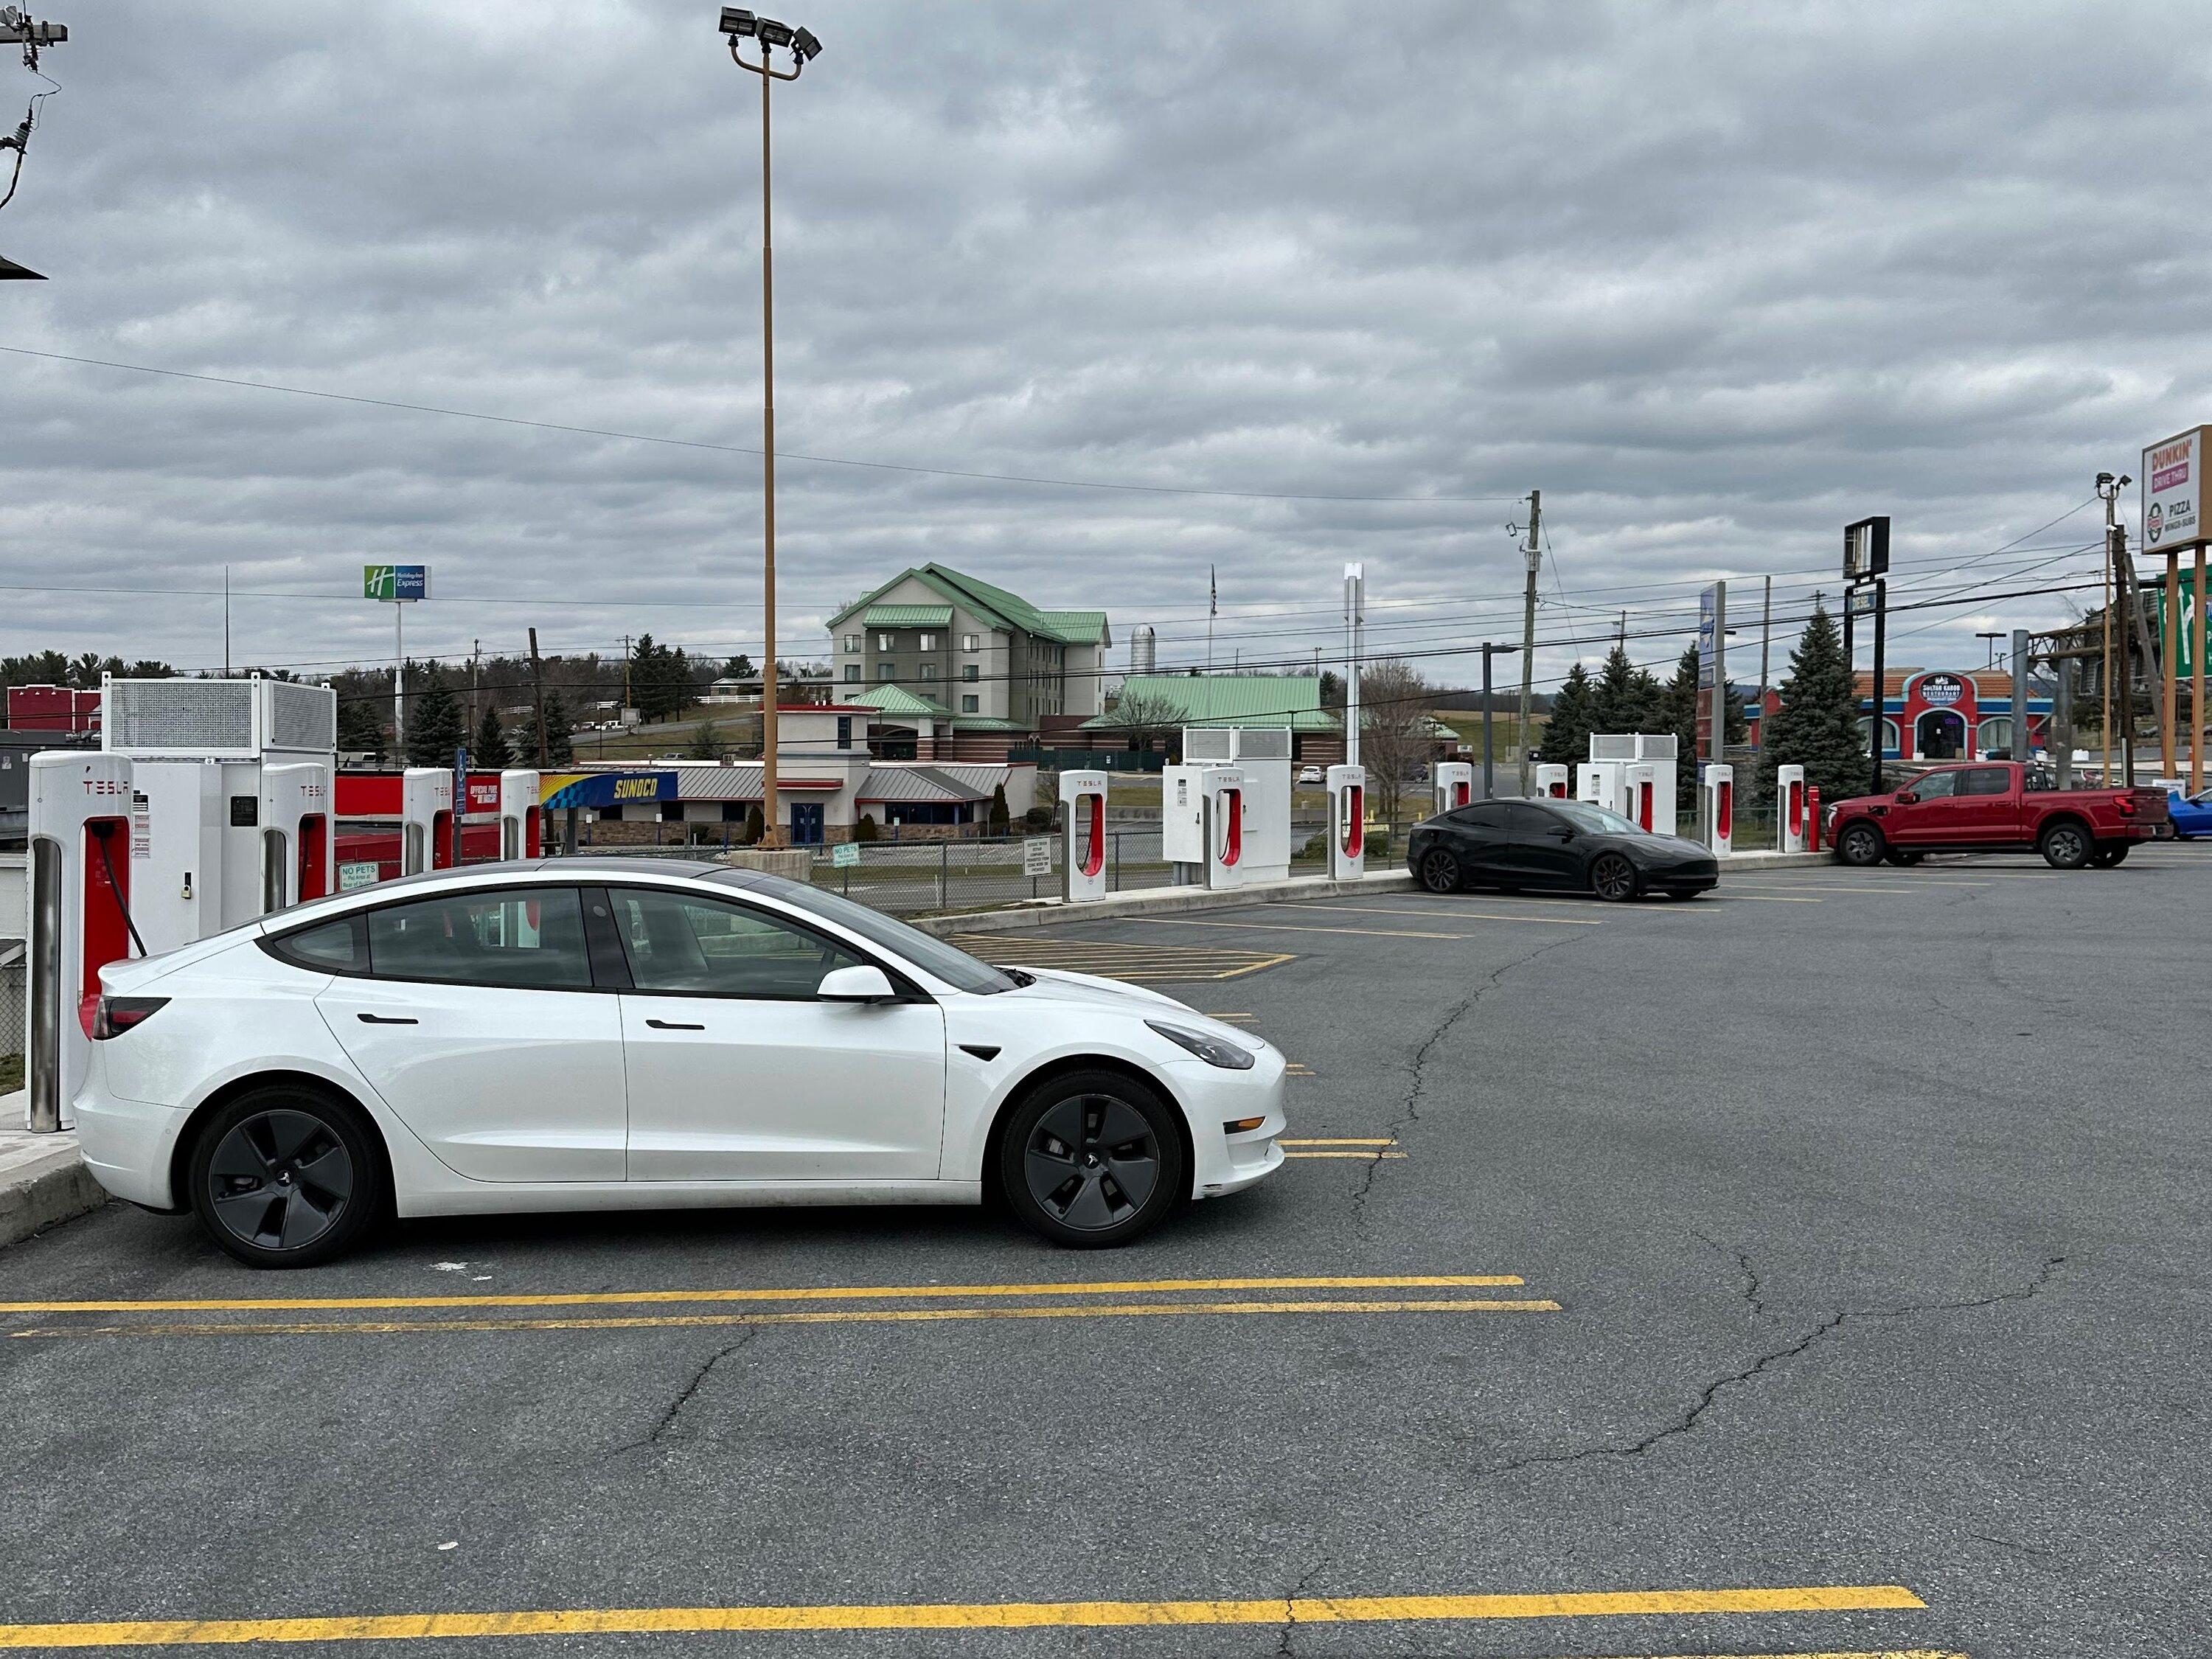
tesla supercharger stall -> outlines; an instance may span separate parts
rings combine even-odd
[[[1569,796],[1571,789],[1570,769],[1566,765],[1559,763],[1540,763],[1534,768],[1534,782],[1538,795],[1555,799],[1564,799]]]
[[[26,1038],[28,1128],[46,1133],[73,1127],[71,1103],[87,1069],[100,968],[132,954],[132,923],[129,911],[134,793],[130,760],[98,751],[49,751],[31,757],[27,785],[29,984]]]
[[[1328,768],[1326,775],[1329,806],[1328,870],[1331,878],[1343,880],[1364,878],[1364,796],[1365,771],[1362,766],[1338,765]]]
[[[1063,771],[1060,775],[1060,799],[1063,810],[1063,899],[1070,904],[1104,898],[1108,891],[1106,808],[1110,775],[1103,771]]]
[[[1717,856],[1728,857],[1732,850],[1732,826],[1734,799],[1734,768],[1730,764],[1714,763],[1705,766],[1699,785],[1705,793],[1705,821],[1708,828],[1709,847]]]
[[[1576,767],[1576,798],[1582,801],[1627,817],[1625,790],[1622,786],[1623,763],[1608,761],[1582,763]]]
[[[451,862],[451,832],[453,806],[452,772],[443,769],[406,769],[402,776],[401,848],[401,874],[410,875],[447,866]]]
[[[1206,855],[1204,884],[1212,890],[1233,888],[1249,878],[1243,866],[1245,849],[1245,817],[1249,781],[1242,768],[1222,766],[1204,768],[1200,793]]]
[[[1628,763],[1622,766],[1620,787],[1626,810],[1622,814],[1643,830],[1652,831],[1657,822],[1656,783],[1656,769],[1648,763]],[[1667,824],[1665,833],[1672,833],[1672,821]]]
[[[331,833],[333,788],[331,768],[318,761],[263,766],[259,781],[258,818],[261,840],[261,911],[269,914],[334,891],[334,848]]]
[[[499,775],[499,805],[501,857],[505,860],[534,859],[543,855],[541,776],[535,769],[518,769],[503,770]]]
[[[1801,853],[1808,849],[1808,819],[1805,769],[1802,765],[1778,765],[1775,776],[1778,851]]]
[[[1436,765],[1434,772],[1434,812],[1440,815],[1470,804],[1474,798],[1474,766],[1470,763],[1443,762]]]

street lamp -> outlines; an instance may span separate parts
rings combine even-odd
[[[1517,654],[1522,647],[1485,641],[1482,645],[1482,763],[1485,800],[1494,798],[1493,777],[1494,760],[1492,729],[1492,664],[1494,655]],[[1520,732],[1518,746],[1524,771],[1528,763],[1528,738],[1525,726]]]
[[[775,613],[775,426],[773,390],[773,289],[770,229],[770,90],[775,81],[794,81],[821,50],[819,40],[805,27],[797,28],[738,8],[725,7],[720,9],[719,32],[726,36],[732,62],[761,77],[762,102],[764,531],[763,597],[765,649],[762,709],[763,847],[781,845],[777,784],[777,649]],[[789,55],[790,69],[781,72],[773,68],[771,53],[780,48]],[[759,61],[748,61],[739,46],[747,38],[758,42]]]

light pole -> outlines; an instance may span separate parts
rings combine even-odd
[[[1494,756],[1492,726],[1492,658],[1496,655],[1518,653],[1521,647],[1498,645],[1486,641],[1482,645],[1482,761],[1484,789],[1483,799],[1486,800],[1494,798]],[[1526,739],[1522,744],[1522,763],[1526,769]]]
[[[771,194],[770,94],[774,81],[795,81],[822,47],[811,33],[738,8],[720,9],[719,31],[726,37],[732,62],[760,77],[762,94],[764,562],[763,601],[765,646],[762,708],[763,847],[781,845],[777,785],[775,437],[773,382],[773,289],[770,224]],[[780,47],[788,52],[791,66],[787,71],[774,70],[770,53]],[[757,40],[761,54],[758,62],[747,61],[739,46],[744,39]]]

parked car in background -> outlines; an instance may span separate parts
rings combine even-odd
[[[1824,830],[1837,860],[1850,866],[1913,865],[1930,851],[2033,851],[2056,868],[2110,867],[2122,862],[2136,842],[2172,834],[2166,792],[2148,787],[2060,790],[2050,786],[2049,775],[2016,763],[1987,763],[1930,770],[1896,792],[1844,800],[1826,811]]]
[[[1718,882],[1718,863],[1712,852],[1695,842],[1645,831],[1624,817],[1583,802],[1549,799],[1543,802],[1485,800],[1434,817],[1414,827],[1409,842],[1408,865],[1423,888],[1443,894],[1470,886],[1565,890],[1593,893],[1602,899],[1621,902],[1652,892],[1687,898],[1711,889]]]
[[[1299,770],[1296,777],[1296,783],[1302,785],[1321,785],[1326,781],[1322,769],[1316,765],[1307,765]]]
[[[2212,789],[2206,789],[2193,796],[2185,796],[2178,791],[2168,792],[2168,812],[2177,838],[2187,840],[2212,835]]]

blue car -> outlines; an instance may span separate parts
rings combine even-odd
[[[2176,837],[2184,840],[2212,836],[2212,789],[2207,789],[2192,797],[2185,797],[2178,792],[2169,792],[2169,811]]]

